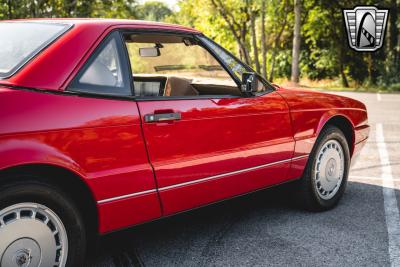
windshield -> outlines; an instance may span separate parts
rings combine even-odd
[[[211,41],[207,38],[203,36],[199,36],[199,40],[200,39],[216,53],[221,58],[225,65],[227,65],[232,71],[235,75],[238,80],[242,80],[242,77],[243,73],[250,72],[254,72],[254,71],[240,62],[230,55],[220,47],[218,45]]]
[[[0,78],[5,78],[11,75],[49,44],[67,30],[71,26],[66,24],[52,23],[24,22],[4,22],[0,24]]]

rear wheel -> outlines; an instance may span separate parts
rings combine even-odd
[[[343,194],[347,183],[350,163],[350,155],[348,143],[342,131],[336,127],[332,126],[328,126],[322,130],[311,154],[302,178],[299,182],[298,193],[301,202],[306,209],[316,211],[328,210],[337,205]]]
[[[78,266],[82,265],[84,259],[86,242],[84,226],[79,213],[70,200],[60,191],[48,185],[35,182],[17,183],[0,188],[0,266],[20,267],[21,266]]]

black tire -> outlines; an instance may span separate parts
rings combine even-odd
[[[86,233],[83,221],[81,216],[73,201],[60,190],[55,187],[42,182],[32,181],[20,181],[0,186],[0,215],[2,210],[15,204],[27,202],[36,203],[47,207],[53,211],[60,219],[66,231],[68,240],[68,252],[66,266],[83,266],[85,258],[86,248]]]
[[[308,160],[305,170],[301,179],[296,183],[295,188],[297,197],[296,199],[303,208],[310,211],[325,211],[334,208],[342,197],[346,187],[348,178],[350,165],[350,152],[348,143],[342,131],[336,127],[329,125],[323,129],[318,137]],[[321,148],[330,140],[335,140],[341,145],[344,157],[344,168],[343,177],[336,193],[329,199],[322,199],[317,190],[316,182],[314,178],[316,174],[315,172],[315,168],[317,161],[317,156]]]

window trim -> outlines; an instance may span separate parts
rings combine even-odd
[[[118,29],[109,32],[101,41],[93,51],[89,57],[84,63],[77,73],[68,85],[65,91],[81,95],[94,95],[108,97],[115,97],[119,98],[124,97],[133,98],[133,89],[132,78],[129,78],[130,65],[124,51],[122,39],[121,35]],[[95,92],[90,90],[85,90],[85,88],[79,88],[79,80],[86,71],[96,59],[97,57],[109,43],[113,38],[116,42],[117,54],[119,58],[122,78],[125,83],[128,83],[124,87],[125,89],[129,89],[129,95],[124,95],[113,93],[102,93],[101,90],[99,92]],[[85,84],[85,87],[89,87],[101,89],[102,88],[106,89],[115,88],[119,88],[109,86],[97,85]]]
[[[10,78],[16,74],[23,68],[32,61],[49,47],[53,44],[63,36],[74,27],[74,23],[54,22],[35,22],[22,21],[18,22],[1,22],[4,23],[9,23],[9,24],[13,23],[36,24],[47,25],[47,24],[63,26],[65,27],[61,30],[60,30],[59,34],[49,39],[43,43],[43,44],[33,51],[23,60],[13,68],[9,71],[5,73],[0,73],[0,80],[5,80]]]

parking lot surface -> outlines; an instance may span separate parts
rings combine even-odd
[[[144,225],[105,236],[100,241],[99,248],[88,261],[87,266],[256,266],[391,266],[400,266],[400,221],[399,216],[400,190],[400,95],[367,93],[339,93],[359,100],[367,105],[371,130],[370,137],[357,162],[352,168],[347,188],[344,197],[336,208],[328,212],[318,213],[307,212],[297,208],[289,199],[288,191],[280,188],[273,188]]]

